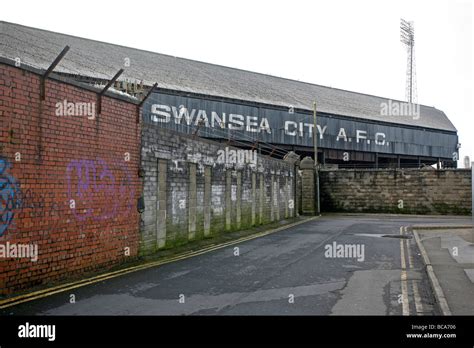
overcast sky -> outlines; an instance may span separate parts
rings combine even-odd
[[[256,0],[218,1],[125,1],[83,0],[79,2],[26,0],[21,2],[2,1],[1,20],[142,49],[334,87],[401,100],[405,98],[406,53],[400,40],[399,23],[401,18],[415,21],[415,56],[419,102],[443,110],[458,130],[461,144],[460,167],[466,154],[474,162],[473,117],[473,58],[472,53],[473,29],[472,24],[473,10],[472,1],[440,0],[412,1],[388,0],[360,1],[344,0],[305,1],[301,0],[271,1]]]

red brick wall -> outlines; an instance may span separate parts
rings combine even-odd
[[[34,73],[0,63],[0,235],[0,245],[38,244],[38,259],[35,263],[29,258],[0,258],[0,295],[20,291],[36,285],[51,283],[109,267],[136,256],[138,252],[139,228],[139,214],[137,210],[137,201],[141,191],[141,181],[138,176],[140,141],[140,125],[136,123],[137,109],[135,104],[115,98],[103,97],[101,115],[97,116],[97,97],[94,92],[51,79],[46,80],[46,100],[40,101],[40,77]],[[77,102],[95,103],[96,116],[94,120],[84,116],[57,116],[57,102]],[[131,256],[126,255],[127,247]]]

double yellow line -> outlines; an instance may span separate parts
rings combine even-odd
[[[401,279],[402,301],[402,315],[410,315],[408,288],[407,263],[405,257],[405,246],[408,261],[409,269],[414,269],[414,264],[410,249],[409,240],[403,237],[407,232],[407,226],[400,226],[400,234],[402,237],[400,240],[401,260]],[[416,314],[421,314],[423,311],[423,307],[421,302],[421,298],[419,294],[418,286],[415,280],[411,280],[411,285],[412,285],[414,301],[415,301]]]
[[[213,244],[197,251],[191,251],[187,252],[161,260],[151,262],[141,265],[129,267],[124,269],[100,275],[82,280],[61,285],[2,300],[0,302],[0,309],[3,309],[23,303],[50,296],[58,293],[96,283],[102,281],[121,276],[130,273],[142,270],[193,257],[250,240],[258,238],[284,230],[298,225],[312,221],[318,218],[318,216],[309,218],[274,229],[250,235],[242,238],[219,244]]]

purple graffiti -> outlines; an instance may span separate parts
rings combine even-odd
[[[19,196],[20,189],[18,184],[14,177],[13,177],[6,172],[10,167],[10,163],[3,158],[0,158],[0,238],[5,233],[12,222],[15,214],[14,210],[20,207],[21,203]]]
[[[67,167],[66,171],[68,187],[69,201],[74,200],[74,207],[73,211],[77,219],[81,221],[91,218],[96,221],[100,221],[128,215],[132,211],[135,192],[132,177],[129,170],[125,165],[116,163],[110,169],[106,162],[100,158],[96,160],[72,160]]]

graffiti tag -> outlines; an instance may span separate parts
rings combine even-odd
[[[91,218],[96,221],[106,220],[113,218],[126,216],[130,213],[133,207],[135,192],[131,173],[125,164],[115,164],[110,168],[108,164],[102,159],[94,160],[72,160],[67,167],[66,171],[69,201],[74,203],[74,207],[73,211],[76,218],[81,221]]]
[[[0,238],[6,232],[13,220],[15,215],[15,209],[20,207],[21,202],[19,198],[19,191],[20,193],[19,185],[14,177],[7,173],[10,167],[10,163],[4,158],[0,158]]]

